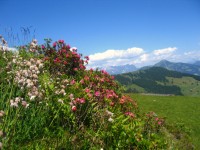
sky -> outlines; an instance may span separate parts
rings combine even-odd
[[[0,33],[7,40],[11,47],[15,45],[22,45],[28,42],[33,38],[37,39],[39,44],[43,44],[45,38],[50,38],[54,41],[62,39],[73,47],[77,47],[79,52],[90,57],[89,67],[103,67],[117,65],[133,64],[137,67],[151,65],[163,59],[175,62],[193,62],[200,59],[200,0],[58,0],[0,0]],[[29,33],[23,31],[29,28]]]

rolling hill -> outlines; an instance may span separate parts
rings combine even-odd
[[[185,95],[200,96],[200,76],[190,75],[191,74],[182,73],[165,69],[166,68],[158,67],[152,67],[144,70],[135,71],[135,72],[126,73],[118,75],[115,75],[115,79],[125,87],[125,92],[146,93],[169,94],[178,95]]]

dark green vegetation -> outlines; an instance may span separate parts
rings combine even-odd
[[[174,125],[172,126],[168,126],[168,130],[169,130],[173,131],[174,141],[177,141],[177,139],[182,139],[183,143],[179,145],[182,146],[183,149],[187,149],[187,146],[189,146],[189,143],[187,143],[187,136],[180,132],[182,132],[182,131],[188,134],[189,135],[192,142],[195,146],[197,150],[200,149],[200,141],[199,143],[200,137],[200,99],[199,97],[177,96],[151,96],[135,94],[131,94],[131,97],[137,101],[140,109],[143,113],[149,111],[155,111],[158,116],[162,116],[166,118],[166,122]]]
[[[200,68],[198,60],[197,62],[193,64],[183,63],[176,63],[165,60],[163,60],[158,63],[153,66],[156,67],[161,67],[166,68],[166,69],[175,71],[185,73],[196,75],[200,75]]]
[[[149,93],[166,94],[181,95],[185,95],[200,96],[200,76],[191,75],[165,69],[166,68],[156,67],[152,67],[147,69],[143,70],[136,71],[134,72],[117,75],[115,75],[115,79],[123,85],[125,86],[125,90],[128,94],[130,92],[141,93]]]

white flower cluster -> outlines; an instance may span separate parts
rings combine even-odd
[[[30,44],[30,48],[29,51],[32,52],[36,52],[37,50],[37,40],[35,39],[34,38]]]
[[[30,99],[31,100],[35,100],[36,97],[40,98],[38,99],[42,98],[42,94],[38,89],[39,85],[38,82],[38,78],[39,74],[43,71],[43,64],[42,60],[38,59],[34,59],[32,58],[29,60],[23,60],[19,58],[17,62],[17,60],[13,60],[13,63],[16,63],[18,67],[17,70],[16,72],[15,70],[15,81],[23,91],[23,89],[28,89],[28,95]]]
[[[110,112],[111,111],[106,110],[106,115],[110,118],[108,120],[109,122],[113,122],[115,120],[111,117],[113,117],[114,113]]]
[[[10,102],[10,106],[13,107],[18,107],[18,105],[20,102],[22,106],[26,108],[28,108],[29,104],[25,101],[24,102],[23,98],[19,97],[14,98],[16,99],[11,99]]]
[[[55,88],[56,89],[55,92],[56,95],[61,95],[65,96],[66,94],[65,89],[69,82],[67,79],[63,80],[62,80],[59,78],[56,79],[57,83],[56,81],[57,85]]]
[[[4,38],[2,38],[4,37],[0,35],[0,51],[6,52],[7,50],[8,52],[8,45]]]

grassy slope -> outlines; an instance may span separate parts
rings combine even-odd
[[[198,97],[177,96],[151,96],[135,94],[131,94],[131,98],[132,97],[137,100],[139,105],[142,112],[152,111],[156,112],[159,116],[166,117],[166,121],[170,123],[177,124],[182,122],[184,123],[186,128],[190,128],[191,130],[191,137],[192,141],[197,149],[200,149],[200,142],[199,144],[200,136],[200,98]]]
[[[169,81],[164,84],[163,82],[157,82],[158,84],[163,85],[172,86],[174,85],[180,87],[181,91],[182,94],[186,96],[200,96],[200,81],[193,79],[195,78],[189,77],[175,78],[171,77],[167,77],[165,78]],[[127,85],[126,88],[129,89],[127,88],[132,88],[136,89],[139,93],[145,93],[146,91],[141,87],[137,85],[133,84],[131,85]]]
[[[173,85],[176,85],[180,87],[181,89],[181,93],[182,91],[183,95],[190,96],[200,96],[200,81],[193,79],[195,78],[189,77],[175,78],[167,77],[168,81],[172,81],[173,79]]]
[[[116,80],[120,82],[125,88],[127,93],[131,92],[136,93],[134,92],[143,93],[149,93],[170,94],[180,95],[191,96],[200,96],[200,77],[192,75],[180,73],[181,72],[170,71],[163,68],[155,67],[149,69],[135,72],[118,75],[116,75]]]

